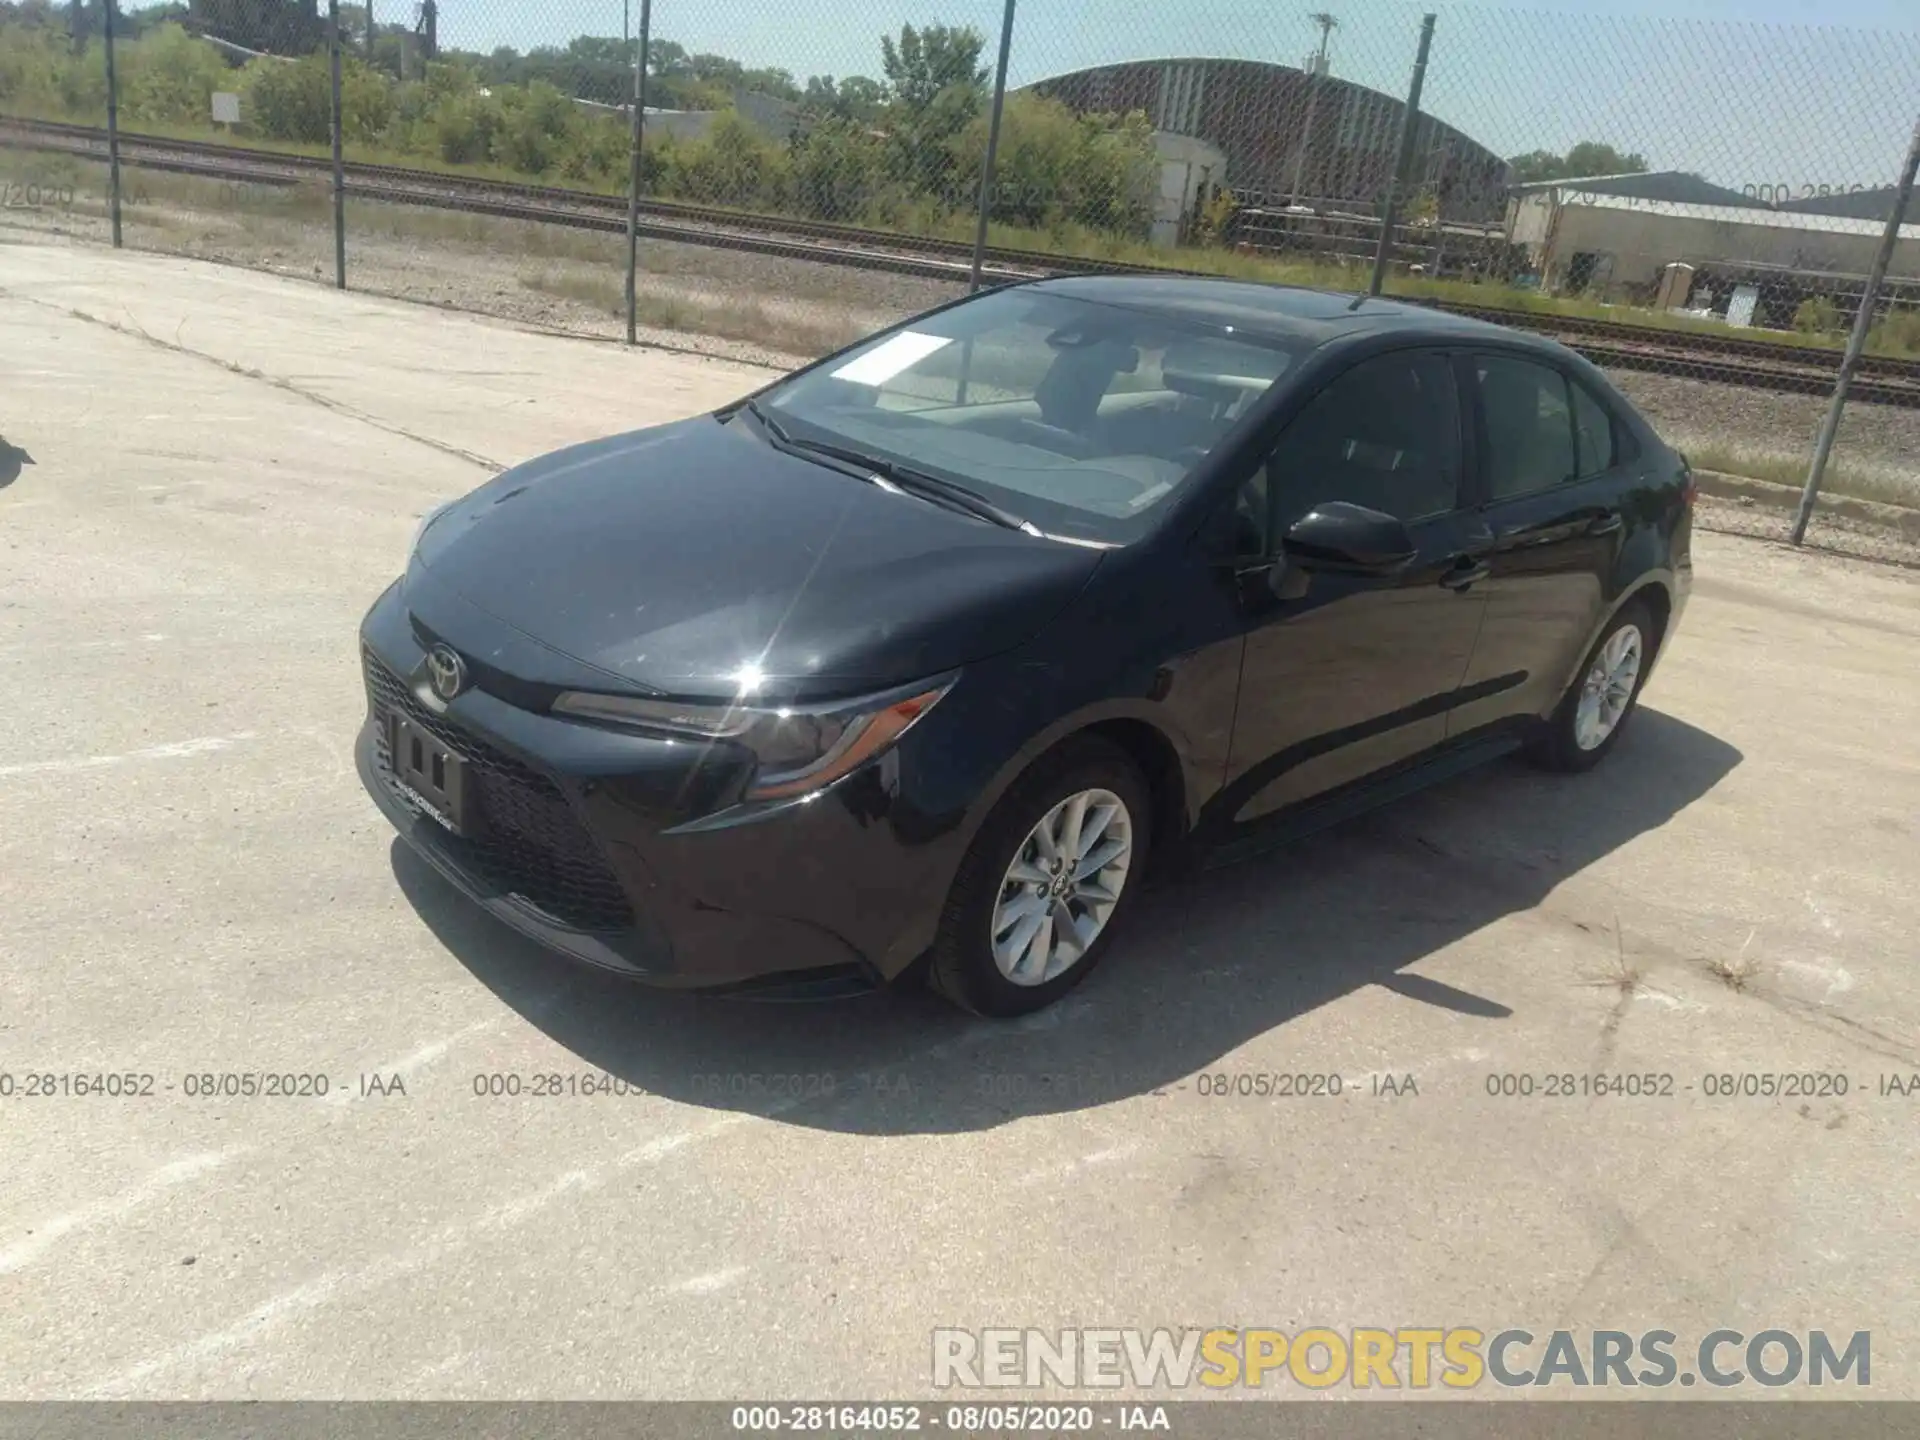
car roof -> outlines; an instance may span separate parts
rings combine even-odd
[[[1140,274],[1060,276],[1032,283],[1032,288],[1090,302],[1126,307],[1207,325],[1231,326],[1247,333],[1310,349],[1356,333],[1391,332],[1438,343],[1470,341],[1516,343],[1557,356],[1563,348],[1549,340],[1482,321],[1393,300],[1298,287],[1201,276]]]

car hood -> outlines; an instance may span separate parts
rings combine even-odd
[[[767,693],[820,698],[911,681],[1013,648],[1032,636],[1078,593],[1100,561],[1099,551],[992,526],[775,449],[743,422],[724,423],[710,415],[562,450],[511,469],[438,514],[421,537],[409,570],[532,639],[631,686],[684,697],[733,695],[741,667],[758,667]]]

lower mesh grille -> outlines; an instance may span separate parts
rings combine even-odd
[[[599,932],[627,931],[636,923],[631,905],[600,851],[552,781],[474,735],[450,724],[418,703],[403,680],[368,650],[362,649],[368,695],[378,708],[396,711],[467,759],[474,802],[485,820],[480,838],[458,837],[440,830],[432,840],[466,869],[508,894],[516,895],[568,929]],[[393,776],[384,727],[376,727],[376,764],[384,778]],[[412,808],[405,795],[395,790],[396,797]]]

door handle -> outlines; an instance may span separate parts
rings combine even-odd
[[[1456,559],[1452,567],[1443,573],[1439,579],[1440,586],[1462,593],[1491,574],[1491,568],[1487,563],[1471,556],[1463,555]]]
[[[1603,536],[1619,532],[1623,526],[1622,516],[1616,511],[1606,510],[1597,515],[1587,526],[1586,533],[1590,536]]]

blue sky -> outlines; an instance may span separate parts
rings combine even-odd
[[[1501,153],[1566,146],[1590,137],[1643,153],[1654,167],[1696,170],[1727,186],[1890,184],[1920,108],[1920,0],[1672,0],[1664,5],[1586,0],[1577,5],[1542,2],[1522,10],[1440,5],[1423,107]],[[1321,5],[1341,19],[1330,46],[1333,73],[1396,94],[1405,91],[1424,5],[1323,0],[1019,0],[1009,75],[1015,85],[1098,63],[1193,54],[1299,63],[1318,38],[1306,11]],[[655,0],[652,33],[687,46],[806,75],[879,74],[879,36],[908,23],[973,24],[997,43],[1002,0]],[[441,0],[442,43],[465,48],[562,42],[576,33],[620,34],[621,0]]]

